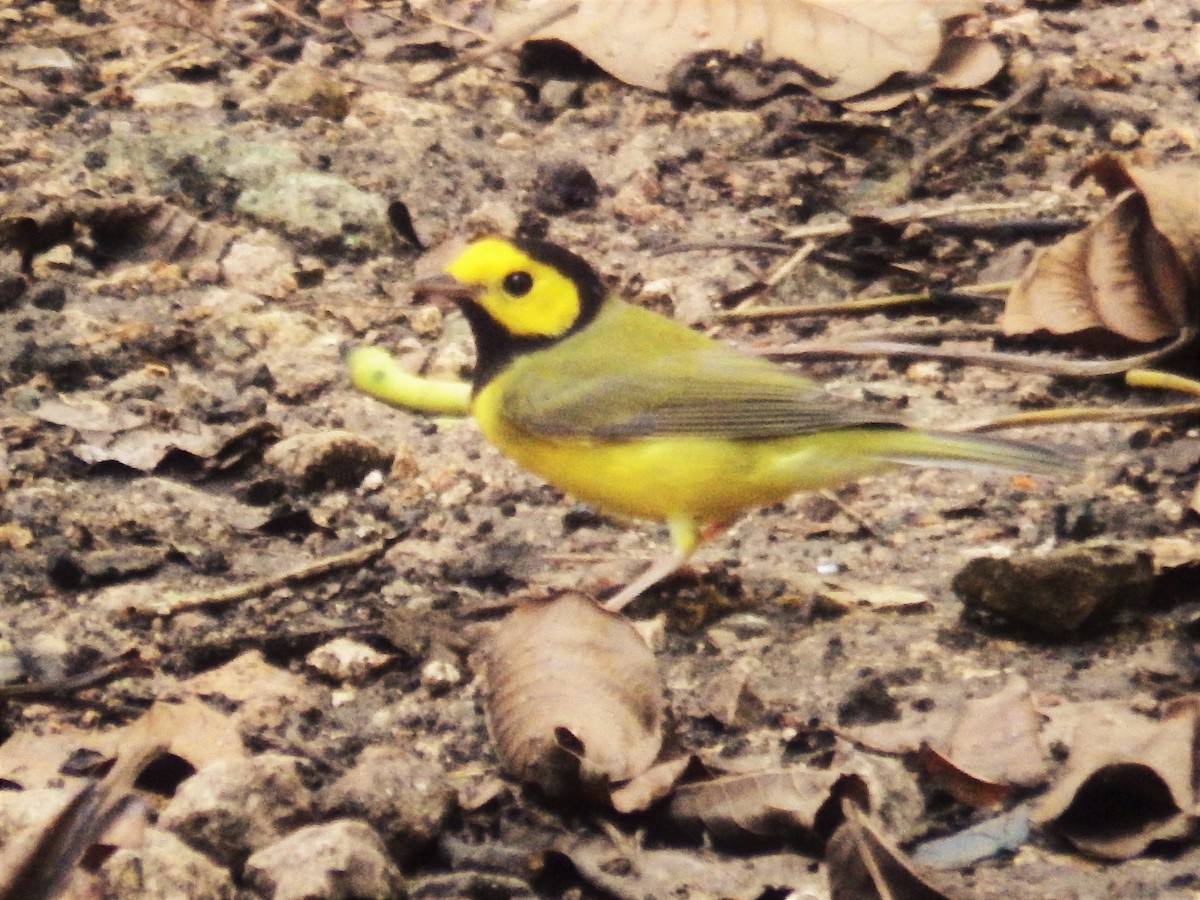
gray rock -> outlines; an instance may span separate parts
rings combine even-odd
[[[456,805],[456,796],[439,767],[401,749],[384,746],[372,746],[363,751],[356,764],[339,779],[319,793],[316,804],[324,815],[363,818],[382,834],[394,856],[403,861],[409,859],[437,838]]]
[[[327,485],[346,488],[357,486],[369,472],[376,469],[387,470],[391,465],[392,453],[370,440],[344,430],[328,430],[298,434],[280,441],[266,452],[264,462],[276,470],[283,479],[305,490],[315,490]]]
[[[1153,583],[1153,560],[1148,550],[1111,543],[1092,543],[1062,549],[1043,556],[1016,556],[1006,559],[977,558],[968,563],[953,579],[952,588],[966,607],[987,610],[1018,621],[1047,636],[1061,636],[1085,627],[1094,627],[1107,622],[1122,609],[1139,605],[1144,601]]]
[[[390,859],[379,835],[364,822],[352,820],[339,821],[305,827],[250,857],[245,870],[246,881],[265,897],[275,900],[360,900],[394,898],[403,893],[403,878],[395,863]]]
[[[101,897],[107,900],[164,900],[186,897],[190,900],[232,900],[237,894],[230,872],[184,843],[173,834],[157,829],[147,831],[145,844],[137,848],[120,849],[104,863],[100,870]]]
[[[159,819],[159,826],[176,834],[193,847],[230,866],[239,867],[251,853],[275,842],[285,833],[311,818],[311,794],[301,781],[295,759],[281,754],[265,754],[244,759],[222,760],[205,767],[184,782]]]

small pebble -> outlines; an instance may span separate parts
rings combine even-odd
[[[404,895],[403,876],[390,858],[380,837],[370,826],[360,821],[340,820],[303,828],[249,857],[245,872],[246,881],[262,896],[274,900],[349,900],[353,898],[390,898]]]

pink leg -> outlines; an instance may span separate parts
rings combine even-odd
[[[701,544],[727,530],[732,523],[707,523],[701,526],[689,519],[677,518],[668,521],[674,552],[657,560],[640,576],[602,605],[607,611],[618,612],[644,592],[683,566]]]

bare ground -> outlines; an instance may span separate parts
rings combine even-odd
[[[515,784],[500,788],[470,651],[508,601],[574,586],[607,591],[635,574],[665,543],[659,528],[624,526],[587,511],[504,461],[468,424],[427,420],[382,406],[349,386],[339,355],[348,343],[380,344],[433,374],[469,372],[470,345],[462,322],[412,305],[403,288],[422,255],[409,236],[387,232],[382,206],[401,203],[425,245],[491,228],[540,232],[586,256],[633,295],[710,328],[722,298],[779,263],[769,253],[723,250],[654,255],[677,242],[776,238],[784,228],[891,205],[911,160],[1044,68],[1049,85],[932,169],[912,199],[926,207],[1027,200],[1021,220],[1073,218],[1085,193],[1065,187],[1076,167],[1098,152],[1127,151],[1145,165],[1195,157],[1200,141],[1198,10],[1172,2],[989,3],[1011,70],[978,95],[926,94],[894,111],[867,117],[794,96],[739,110],[676,103],[570,66],[521,75],[503,54],[424,89],[412,77],[440,67],[461,41],[400,4],[397,32],[415,41],[372,54],[342,28],[335,4],[298,4],[299,20],[269,5],[229,4],[207,22],[130,3],[127,13],[88,3],[0,3],[15,48],[60,48],[66,58],[6,64],[0,158],[5,220],[0,277],[0,670],[9,683],[51,683],[136,651],[136,666],[101,684],[0,699],[0,741],[68,730],[82,747],[249,652],[298,677],[300,696],[264,696],[268,712],[234,718],[247,748],[297,758],[307,790],[324,791],[370,746],[404,747],[433,766],[457,793],[459,810],[436,821],[436,838],[400,860],[417,896],[513,896],[526,881],[541,896],[606,896],[580,874],[527,863],[556,842],[596,832],[598,813],[550,808]],[[1080,425],[1020,432],[1085,461],[1077,480],[908,470],[757,512],[698,556],[695,574],[673,578],[635,604],[633,618],[667,617],[660,661],[682,749],[827,768],[832,754],[854,753],[846,729],[953,707],[1023,676],[1041,709],[1099,700],[1146,712],[1197,687],[1195,583],[1181,577],[1096,629],[1048,640],[1030,627],[966,612],[949,585],[968,558],[985,549],[1018,553],[1100,537],[1140,549],[1163,537],[1196,541],[1200,436],[1187,420]],[[974,367],[876,359],[806,363],[832,390],[903,410],[915,421],[948,427],[1057,404],[1136,405],[1147,402],[1116,379],[1067,380]],[[775,299],[823,301],[1013,276],[1025,233],[985,218],[992,230],[884,229],[827,242]],[[1195,897],[1197,846],[1184,837],[1121,864],[1090,861],[1046,829],[1012,853],[937,878],[954,897]],[[726,339],[753,345],[995,319],[998,305],[984,301],[876,315],[719,327]],[[973,813],[918,784],[901,757],[878,755],[893,837],[906,842],[961,829]],[[162,198],[204,228],[231,228],[238,255],[177,251],[135,232],[132,196]],[[309,653],[346,634],[382,655],[364,676],[314,666]],[[715,715],[714,690],[742,678],[755,702],[732,722]],[[831,599],[822,578],[868,600],[905,590],[926,599],[898,610]],[[649,848],[693,847],[665,829],[650,830]],[[286,573],[345,552],[345,563],[286,579]],[[238,891],[257,896],[235,861],[227,865]],[[468,4],[434,3],[426,9],[461,18]],[[505,870],[509,881],[486,884],[470,872]],[[700,881],[674,896],[713,896]],[[656,895],[632,879],[628,895]]]

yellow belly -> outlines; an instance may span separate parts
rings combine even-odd
[[[594,441],[577,438],[550,438],[516,430],[500,416],[487,389],[477,398],[472,411],[484,435],[501,451],[523,467],[575,497],[616,515],[663,520],[686,518],[698,524],[731,522],[751,508],[775,503],[798,491],[824,488],[891,467],[889,463],[853,452],[862,433],[845,431],[763,440],[734,440],[704,437],[663,437],[616,441]]]

